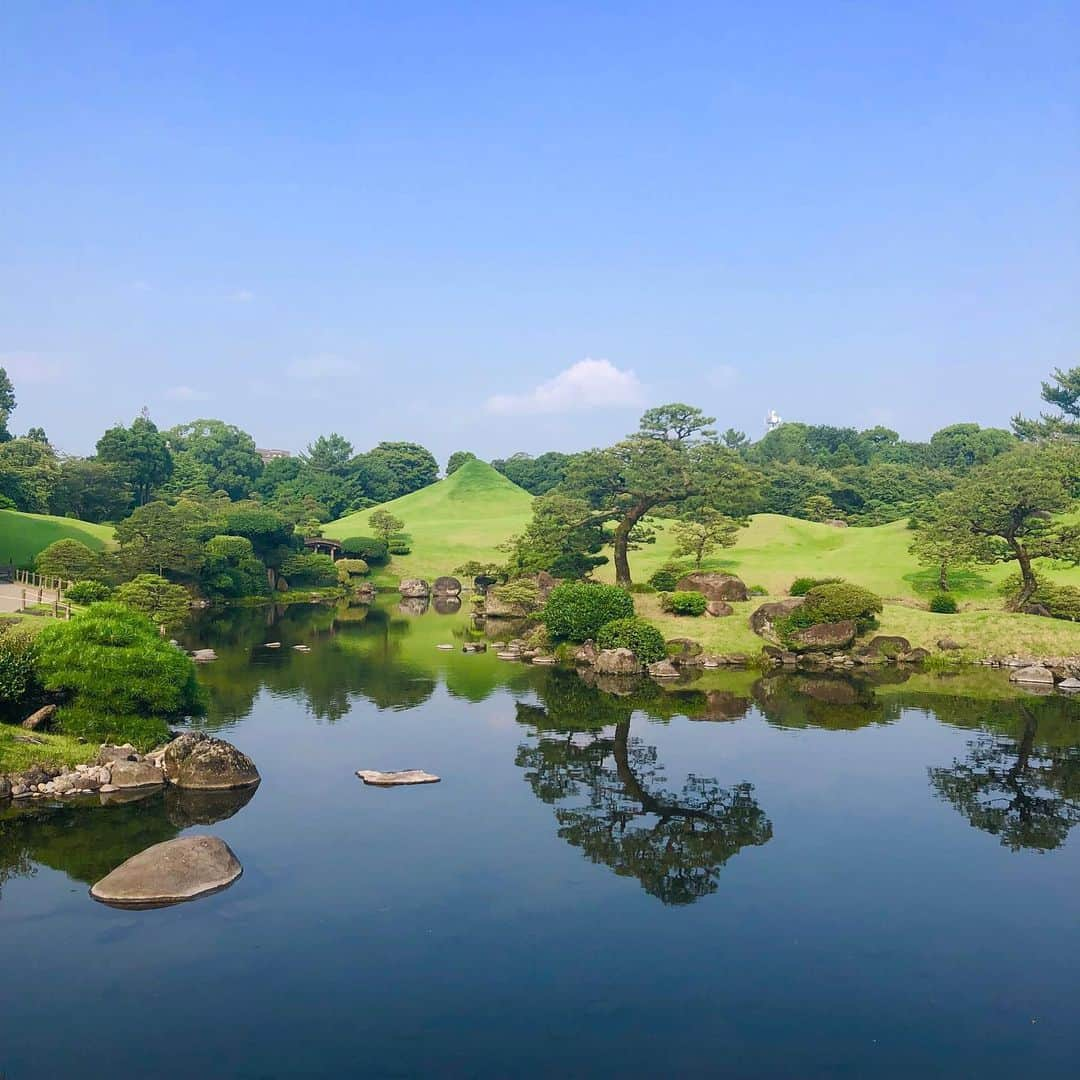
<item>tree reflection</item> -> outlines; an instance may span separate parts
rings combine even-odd
[[[938,796],[953,805],[974,827],[999,837],[1002,844],[1014,851],[1028,849],[1045,852],[1062,846],[1071,828],[1080,822],[1080,750],[1074,745],[1057,745],[1052,739],[1040,738],[1039,706],[1018,702],[1019,723],[1010,725],[1011,731],[984,731],[968,744],[968,755],[949,767],[929,768],[930,783]]]
[[[644,890],[668,905],[686,905],[716,891],[722,866],[744,847],[764,845],[772,836],[772,826],[746,782],[723,789],[716,779],[689,775],[679,791],[669,790],[656,748],[630,736],[634,697],[618,698],[593,690],[601,698],[588,711],[568,710],[567,696],[577,698],[578,707],[589,688],[572,676],[574,682],[553,678],[541,692],[547,705],[550,690],[557,688],[554,714],[546,707],[518,705],[518,721],[537,729],[537,740],[520,746],[515,760],[539,799],[555,806],[559,836],[580,850],[594,863],[607,865],[618,875],[637,878]],[[650,700],[653,692],[646,687],[642,690]]]

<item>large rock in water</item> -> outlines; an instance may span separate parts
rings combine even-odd
[[[677,591],[691,591],[703,594],[710,600],[723,601],[746,601],[749,596],[747,587],[743,581],[736,576],[722,573],[698,571],[690,574],[679,580],[676,586]]]
[[[1029,685],[1039,685],[1053,688],[1054,682],[1053,673],[1048,669],[1040,665],[1033,665],[1012,671],[1010,675],[1010,681]]]
[[[788,616],[805,602],[801,597],[793,597],[784,600],[762,604],[750,616],[749,623],[753,632],[766,639],[775,643],[779,642],[775,629],[775,623],[779,620]]]
[[[166,781],[162,770],[145,760],[138,760],[134,761],[121,759],[113,762],[110,767],[110,783],[117,789],[139,788],[161,785]]]
[[[440,576],[434,582],[433,587],[433,591],[436,597],[443,596],[447,597],[460,595],[462,588],[462,584],[457,578],[448,576]]]
[[[791,635],[790,643],[796,652],[818,651],[829,652],[849,648],[854,641],[857,633],[856,623],[851,619],[830,623],[816,624]]]
[[[220,839],[206,835],[183,837],[151,846],[123,863],[91,888],[90,893],[94,899],[113,906],[128,907],[164,906],[194,899],[225,888],[234,882],[242,873],[242,867],[231,849]]]
[[[247,787],[259,783],[260,775],[251,759],[229,743],[201,732],[189,732],[175,739],[165,748],[162,764],[166,779],[175,786],[203,790],[218,790]]]
[[[427,581],[422,579],[402,579],[399,585],[399,592],[402,597],[415,599],[429,597],[431,589]]]
[[[617,648],[615,649],[604,649],[599,652],[595,662],[594,669],[599,675],[635,675],[641,673],[642,665],[633,652],[625,648]]]

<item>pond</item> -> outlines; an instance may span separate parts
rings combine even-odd
[[[0,940],[5,990],[0,1018],[0,1074],[9,1079],[42,1075],[173,1077],[717,1075],[748,1077],[1074,1076],[1080,1043],[1075,1017],[1080,914],[1080,705],[1058,696],[1017,698],[999,675],[979,672],[947,678],[886,672],[864,680],[711,671],[695,682],[600,687],[567,672],[461,652],[468,625],[464,614],[414,613],[381,599],[374,608],[243,609],[209,613],[186,631],[184,644],[215,647],[221,659],[200,669],[213,701],[204,725],[249,753],[264,777],[255,793],[198,800],[160,793],[125,805],[7,810],[0,820]],[[192,903],[150,911],[119,911],[91,901],[87,887],[132,853],[186,831],[216,833],[236,851],[245,873],[230,889]],[[358,768],[432,770],[442,783],[389,790],[363,786]]]

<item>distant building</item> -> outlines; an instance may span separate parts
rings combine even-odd
[[[257,448],[257,452],[265,465],[274,460],[293,457],[290,451],[278,449],[269,449]]]
[[[782,425],[783,420],[775,410],[770,410],[766,416],[765,421],[767,432],[772,432]]]

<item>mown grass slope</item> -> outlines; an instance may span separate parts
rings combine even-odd
[[[470,459],[449,477],[420,490],[387,503],[382,507],[405,522],[405,531],[412,536],[412,554],[396,557],[376,575],[377,579],[396,581],[405,577],[431,578],[451,573],[455,567],[469,560],[502,561],[506,555],[497,549],[501,543],[524,528],[531,516],[532,496],[482,461]],[[368,520],[370,511],[361,511],[324,525],[324,535],[335,539],[372,535]]]
[[[36,554],[55,541],[62,539],[75,539],[96,550],[101,550],[112,542],[113,530],[112,526],[92,524],[69,518],[32,514],[0,509],[0,563],[12,563],[18,566],[31,567]]]

